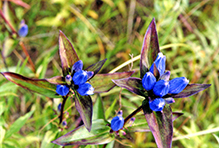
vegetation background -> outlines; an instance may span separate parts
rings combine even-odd
[[[29,32],[27,36],[23,38],[16,37],[2,18],[0,18],[0,47],[1,51],[0,70],[1,72],[5,71],[16,72],[25,76],[35,78],[48,78],[62,74],[61,73],[60,61],[58,53],[58,40],[59,30],[63,31],[73,44],[76,51],[83,62],[85,67],[107,57],[107,61],[102,69],[101,73],[107,73],[119,66],[118,71],[127,71],[131,69],[136,71],[134,76],[139,77],[139,59],[137,56],[140,54],[143,38],[147,28],[153,17],[156,20],[159,42],[162,52],[167,56],[167,70],[171,70],[171,78],[183,76],[188,78],[191,83],[207,83],[213,85],[208,89],[188,98],[176,99],[175,103],[171,105],[173,110],[183,112],[183,116],[174,121],[174,130],[173,147],[200,148],[218,147],[219,138],[219,75],[219,53],[219,0],[155,0],[153,1],[137,0],[26,0],[8,0],[0,0],[0,8],[5,16],[17,31],[21,19],[24,19],[29,28]],[[69,114],[67,118],[67,127],[58,128],[58,122],[57,115],[54,111],[61,100],[48,98],[28,91],[8,81],[2,76],[0,76],[0,147],[13,148],[22,148],[26,147],[31,148],[46,148],[61,147],[49,142],[75,128],[79,116],[74,106],[73,100],[69,99],[65,108]],[[107,119],[110,119],[116,115],[116,111],[121,107],[126,117],[129,114],[141,104],[142,98],[120,88],[116,87],[108,93],[101,94]],[[143,130],[148,127],[142,113],[138,113],[133,126],[138,127],[138,132],[130,134],[135,138],[131,141],[124,139],[120,139],[112,143],[107,147],[127,147],[131,146],[136,147],[156,147],[152,134]],[[121,64],[129,60],[132,63],[121,68]],[[22,46],[21,41],[24,43],[27,54]],[[93,95],[93,103],[98,96]],[[86,146],[86,148],[93,147],[98,146]],[[28,60],[27,55],[29,55],[31,60]]]

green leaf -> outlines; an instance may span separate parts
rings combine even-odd
[[[56,136],[58,132],[59,131],[53,132],[55,131],[47,131],[43,139],[41,146],[41,148],[53,148],[54,146],[55,145],[51,143],[52,139],[54,139]]]
[[[145,99],[143,102],[142,106],[144,113],[146,119],[149,127],[155,139],[158,148],[171,148],[172,142],[173,132],[172,115],[172,111],[170,107],[171,106],[165,105],[165,106],[161,112],[151,112],[149,108],[149,102]]]
[[[84,124],[88,131],[92,130],[91,129],[92,123],[92,115],[93,109],[91,97],[89,95],[85,96],[81,96],[78,92],[75,91],[76,96],[75,99],[75,106],[81,117]]]
[[[53,84],[59,85],[66,84],[65,78],[61,76],[57,76],[50,78],[46,79],[47,81]]]
[[[64,34],[61,30],[59,36],[59,52],[62,65],[62,68],[64,77],[72,71],[70,70],[75,62],[79,61],[78,55],[77,55],[76,51],[75,51],[73,46],[66,36]]]
[[[96,75],[100,70],[106,61],[108,59],[104,59],[104,60],[98,62],[89,66],[89,67],[84,70],[89,71],[93,71],[94,73],[92,77],[90,79]]]
[[[142,85],[142,82],[140,78],[131,77],[129,78],[120,79],[116,80],[112,80],[116,85],[126,89],[138,95],[145,96],[147,95],[147,90],[146,92]]]
[[[90,132],[88,132],[84,126],[81,126],[59,138],[51,142],[62,146],[73,145],[86,145],[90,144],[94,145],[105,144],[110,142],[114,140],[114,134],[110,134],[110,132],[109,132],[111,128],[108,126],[107,127],[108,122],[102,119],[98,119],[93,121],[93,125]]]
[[[97,75],[90,80],[90,84],[94,87],[94,93],[99,93],[106,92],[110,90],[114,87],[117,86],[113,83],[112,79],[119,79],[129,77],[135,72],[132,71],[128,71],[130,72],[122,72],[106,74],[95,74]]]
[[[2,145],[3,141],[6,131],[1,125],[0,128],[0,134],[1,132],[0,137],[0,147]]]
[[[23,116],[17,119],[10,127],[7,131],[5,135],[5,138],[7,138],[11,137],[11,135],[19,131],[28,119],[30,118],[34,111],[31,111],[29,112]]]
[[[155,18],[154,20],[154,17],[150,24],[145,34],[144,38],[141,52],[140,65],[140,74],[142,79],[144,75],[148,70],[149,68],[155,60],[157,56],[158,53],[160,52],[158,38],[156,28]]]
[[[95,103],[93,107],[93,116],[92,120],[101,119],[105,119],[104,110],[104,109],[101,97],[98,95],[98,96]]]
[[[51,98],[60,98],[60,96],[56,94],[56,85],[50,83],[44,79],[34,79],[28,78],[18,74],[10,72],[2,72],[1,74],[7,79],[12,82],[24,88],[38,93],[42,95],[44,95]]]

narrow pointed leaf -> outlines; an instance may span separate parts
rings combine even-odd
[[[172,118],[173,122],[174,121],[178,118],[184,114],[180,112],[172,112],[173,117]]]
[[[104,109],[101,97],[98,95],[98,96],[95,103],[93,107],[93,116],[92,120],[101,119],[105,119]]]
[[[110,90],[114,87],[117,86],[113,83],[112,79],[118,79],[130,77],[134,72],[135,71],[131,71],[127,72],[122,72],[106,74],[95,74],[97,75],[90,80],[90,84],[94,87],[94,93],[99,93],[106,92]]]
[[[155,60],[157,56],[157,55],[160,51],[159,46],[157,33],[156,28],[155,19],[153,19],[150,24],[148,28],[144,37],[141,53],[140,66],[140,71],[141,77],[142,79],[144,75],[148,70],[149,68]]]
[[[109,124],[108,122],[102,119],[98,119],[93,121],[93,125],[90,132],[88,132],[84,126],[81,126],[68,133],[53,141],[51,142],[62,146],[73,145],[97,145],[109,143],[115,139],[114,134],[110,134],[110,127],[106,125]]]
[[[7,79],[12,82],[26,89],[33,91],[42,95],[44,95],[51,98],[58,98],[62,97],[58,95],[56,93],[56,85],[54,84],[49,83],[47,80],[43,79],[34,79],[28,78],[18,74],[10,72],[2,72],[1,74]]]
[[[195,94],[211,86],[211,84],[188,84],[183,91],[179,93],[174,95],[170,95],[171,97],[176,98],[182,98],[190,96]]]
[[[143,88],[141,79],[139,78],[130,77],[130,78],[119,79],[117,80],[112,80],[116,85],[126,89],[138,95],[145,96],[147,96],[147,91]]]
[[[50,78],[46,79],[47,81],[53,84],[60,85],[66,84],[65,79],[61,76],[57,76]]]
[[[76,108],[80,115],[84,124],[88,131],[92,130],[91,129],[92,123],[92,117],[93,109],[91,97],[89,95],[85,96],[81,96],[78,92],[75,92],[76,95],[75,100],[75,104]]]
[[[73,46],[66,36],[64,34],[61,30],[59,36],[59,52],[62,65],[62,68],[64,77],[72,71],[70,69],[72,68],[73,64],[79,60],[78,56]]]
[[[166,105],[163,109],[162,112],[152,112],[150,111],[152,110],[148,109],[149,105],[148,101],[143,101],[143,105],[142,105],[145,117],[147,121],[149,127],[155,139],[158,148],[171,148],[172,142],[173,131],[172,118],[172,112],[170,106]]]
[[[90,79],[96,75],[100,70],[106,61],[108,59],[103,59],[105,60],[102,60],[96,63],[91,65],[87,68],[84,70],[89,71],[93,71],[94,73],[94,74]]]

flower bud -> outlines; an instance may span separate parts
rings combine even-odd
[[[164,80],[160,80],[157,82],[156,83],[154,86],[153,91],[156,96],[162,97],[168,93],[169,89],[169,82]]]
[[[171,97],[167,98],[165,98],[165,102],[168,104],[175,103],[175,100]]]
[[[170,71],[168,71],[164,73],[160,78],[162,80],[169,81],[170,75]]]
[[[65,78],[66,83],[69,85],[71,84],[72,77],[70,76],[72,75],[67,75]]]
[[[186,87],[189,82],[189,80],[184,77],[178,77],[180,78],[175,78],[169,81],[170,89],[169,87],[169,92],[168,93],[174,94],[178,94],[179,93]]]
[[[88,76],[88,81],[94,74],[94,72],[92,71],[86,71],[86,72]]]
[[[142,86],[148,91],[152,89],[153,89],[154,86],[156,82],[156,78],[155,77],[151,72],[147,72],[144,76],[142,80]]]
[[[80,71],[78,70],[82,70],[83,66],[83,62],[80,60],[76,62],[75,62],[73,66],[72,67],[72,73],[75,72]]]
[[[69,91],[69,87],[66,85],[57,85],[56,87],[56,91],[59,95],[64,96],[66,96],[67,95]]]
[[[87,83],[86,83],[79,85],[79,88],[77,89],[78,93],[82,96],[88,95],[92,95],[94,93],[94,89],[91,84]]]
[[[151,110],[156,111],[162,111],[165,105],[165,100],[162,98],[157,98],[151,101],[149,101],[149,105]]]
[[[19,31],[18,32],[19,36],[24,37],[28,34],[28,26],[26,25],[24,20],[23,19],[20,23]]]
[[[164,73],[165,69],[165,65],[166,57],[160,52],[159,51],[157,58],[156,59],[150,68],[150,72],[153,73],[154,65],[155,64],[159,72],[160,76]]]
[[[60,102],[57,108],[58,108],[58,111],[61,111],[62,102],[61,104]]]
[[[62,124],[63,126],[67,126],[67,122],[65,121],[63,121]]]
[[[124,125],[124,120],[122,116],[118,116],[114,117],[111,121],[111,127],[113,131],[117,131],[121,129]]]
[[[87,81],[88,77],[86,72],[82,70],[80,70],[76,72],[73,76],[73,81],[75,85],[79,85],[85,83]]]

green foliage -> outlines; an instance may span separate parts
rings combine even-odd
[[[0,5],[1,10],[7,6],[7,16],[16,30],[21,19],[24,19],[30,29],[28,35],[24,38],[18,38],[6,24],[2,18],[0,21],[0,48],[2,54],[0,64],[0,72],[11,71],[33,78],[49,78],[62,74],[61,64],[58,53],[58,34],[59,30],[63,31],[73,45],[79,57],[84,63],[84,67],[88,67],[92,63],[108,58],[101,71],[106,73],[127,61],[132,59],[128,54],[133,54],[133,59],[139,55],[142,47],[142,43],[145,32],[152,18],[155,18],[158,34],[160,49],[167,57],[167,70],[171,70],[171,77],[178,77],[182,76],[186,77],[193,83],[207,83],[212,85],[208,90],[191,97],[180,99],[176,99],[176,103],[170,105],[173,111],[181,111],[185,114],[174,121],[173,147],[217,147],[219,134],[217,129],[219,121],[219,85],[218,76],[219,66],[218,62],[219,56],[219,40],[218,36],[219,32],[219,21],[218,12],[219,2],[207,0],[202,2],[197,0],[193,1],[185,0],[146,1],[140,0],[135,1],[113,0],[105,0],[101,6],[98,6],[94,0],[90,1],[86,0],[49,0],[45,1],[39,0],[24,0],[30,6],[29,9],[9,1],[7,5],[1,0]],[[27,91],[8,81],[2,76],[0,76],[0,147],[38,147],[60,147],[50,142],[72,130],[77,126],[77,120],[79,116],[72,100],[67,101],[65,109],[70,113],[67,119],[68,125],[66,129],[58,126],[58,115],[54,114],[53,109],[57,111],[57,104],[62,101],[59,99],[52,99]],[[118,87],[111,90],[112,92],[101,94],[101,98],[104,106],[106,120],[110,120],[115,115],[115,111],[121,107],[125,117],[129,114],[141,104],[143,98],[135,96],[126,90],[122,90]],[[141,147],[155,147],[154,139],[150,132],[145,132],[148,127],[142,114],[136,114],[136,120],[133,125],[135,133],[131,132],[131,136],[135,139],[133,143],[128,140],[119,139],[120,143],[114,141],[105,147],[118,147],[122,144],[126,146]],[[119,71],[128,71],[131,69],[138,70],[140,57],[131,64],[119,69]],[[24,44],[35,66],[36,72],[31,69],[31,65],[23,50],[19,44],[21,40]],[[10,136],[9,132],[19,119],[24,121],[24,116],[26,121],[19,125]],[[139,77],[139,71],[135,72],[134,76]],[[93,95],[92,100],[94,103],[97,96]],[[103,147],[101,146],[83,146],[86,147]],[[187,138],[182,135],[193,135]],[[103,115],[98,115],[98,117],[103,117]],[[119,105],[121,100],[122,106]],[[6,138],[7,134],[10,138]]]

